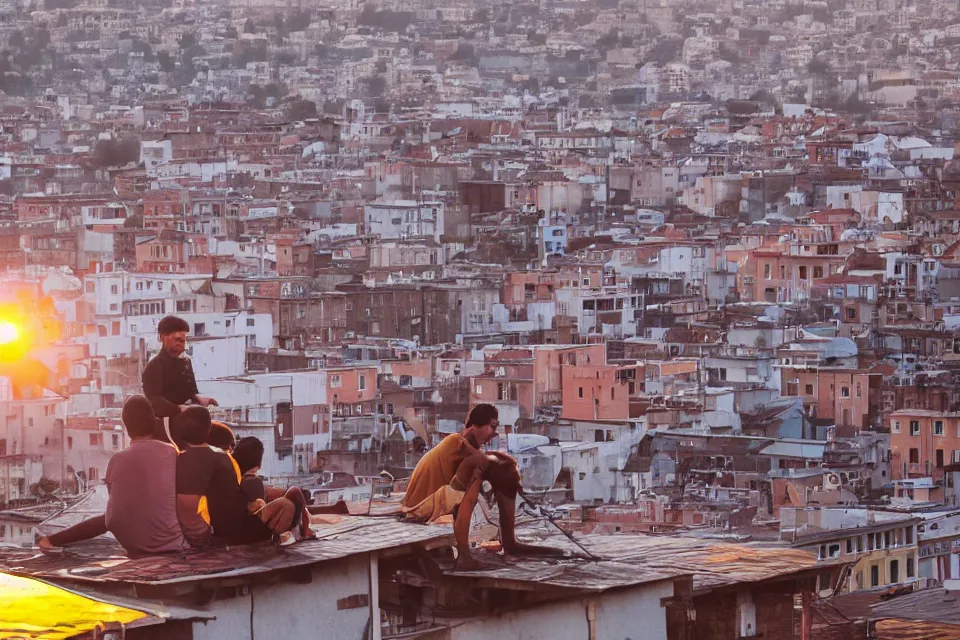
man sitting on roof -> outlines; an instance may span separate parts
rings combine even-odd
[[[110,531],[131,557],[177,551],[187,548],[176,514],[175,476],[177,461],[177,449],[170,444],[155,440],[153,407],[144,396],[132,396],[123,406],[122,419],[131,441],[130,447],[115,454],[108,463],[105,479],[109,495],[106,513],[39,540],[38,544],[42,550],[48,551],[69,544],[92,538]]]
[[[296,510],[294,503],[284,496],[266,503],[260,518],[248,513],[246,500],[240,486],[236,463],[226,452],[208,445],[212,424],[208,409],[198,406],[189,406],[177,417],[178,429],[186,447],[177,460],[176,478],[177,498],[177,514],[184,534],[191,545],[201,547],[214,541],[237,545],[248,544],[270,540],[274,534],[288,531],[291,527]],[[202,498],[208,502],[209,523],[200,515]]]
[[[470,523],[484,481],[489,482],[498,504],[501,544],[505,553],[516,555],[560,555],[557,550],[518,543],[515,535],[516,499],[522,487],[518,466],[515,459],[500,452],[485,453],[480,449],[497,435],[498,410],[490,404],[478,404],[470,413],[463,432],[449,435],[421,458],[410,479],[402,504],[402,512],[408,521],[430,523],[445,515],[454,514],[454,531],[458,555],[458,569],[473,569],[482,566],[470,555],[469,538]]]

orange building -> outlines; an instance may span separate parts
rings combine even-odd
[[[567,365],[562,368],[562,414],[563,419],[582,420],[624,420],[630,417],[629,405],[630,393],[628,381],[620,375],[620,368],[613,365],[601,364],[571,366]]]
[[[823,419],[833,419],[838,427],[849,429],[851,436],[853,430],[869,428],[878,411],[883,374],[875,370],[801,366],[781,366],[783,396],[801,396],[807,415]]]
[[[944,476],[943,467],[956,462],[960,462],[960,413],[913,409],[902,409],[890,414],[887,421],[890,429],[891,439],[891,457],[890,466],[892,478],[896,480],[920,477],[931,477],[942,480]]]

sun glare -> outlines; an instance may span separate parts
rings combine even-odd
[[[8,345],[17,341],[20,336],[20,329],[13,323],[6,320],[0,320],[0,345]]]

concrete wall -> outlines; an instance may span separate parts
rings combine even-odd
[[[588,598],[552,604],[470,622],[453,628],[449,640],[489,640],[493,638],[507,638],[519,640],[549,639],[554,640],[582,640],[589,637]],[[666,610],[661,607],[660,599],[674,596],[673,583],[667,582],[640,586],[616,592],[609,592],[595,597],[596,640],[663,640],[667,639]]]
[[[364,631],[370,617],[370,606],[338,610],[338,601],[353,595],[370,594],[370,555],[359,555],[342,561],[326,563],[313,569],[313,581],[309,584],[280,583],[272,585],[252,585],[248,594],[226,599],[216,600],[204,609],[216,615],[216,621],[194,624],[194,640],[221,640],[225,638],[244,638],[268,640],[276,638],[365,638]]]

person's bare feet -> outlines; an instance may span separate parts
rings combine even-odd
[[[38,538],[37,545],[41,553],[50,554],[58,554],[63,552],[63,548],[53,545],[48,536]]]

